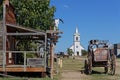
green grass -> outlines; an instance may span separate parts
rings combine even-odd
[[[84,61],[83,60],[79,60],[70,58],[68,59],[63,59],[63,68],[60,70],[79,70],[83,67]]]

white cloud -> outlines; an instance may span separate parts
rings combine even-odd
[[[67,5],[62,6],[65,8],[69,8],[69,6]]]

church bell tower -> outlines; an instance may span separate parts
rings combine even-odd
[[[78,31],[78,28],[76,28],[76,30],[74,34],[74,54],[78,56],[79,56],[83,55],[81,54],[80,43],[80,35]]]
[[[74,34],[74,42],[80,42],[80,35],[78,31],[78,28],[76,28],[76,30]]]

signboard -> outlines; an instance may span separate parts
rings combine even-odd
[[[41,66],[44,66],[45,62],[44,64],[44,58],[27,58],[27,65],[32,66],[39,66],[37,67]]]

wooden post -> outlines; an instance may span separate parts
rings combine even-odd
[[[62,68],[62,63],[63,65],[62,60],[62,59],[60,59],[60,68]]]
[[[50,68],[51,66],[50,75],[51,79],[53,79],[53,66],[54,68],[53,64],[54,60],[53,61],[54,55],[53,46],[53,42],[51,42],[50,45]]]
[[[5,22],[6,24],[5,18],[6,20],[6,5],[4,1],[3,6],[3,71],[5,72],[6,59],[6,25]]]
[[[47,63],[46,59],[47,61],[47,56],[46,58],[47,54],[46,49],[47,39],[47,35],[45,35],[45,44],[44,42],[45,46],[45,50],[44,48],[45,52],[44,51],[45,56],[45,60],[44,65],[46,66],[44,66],[46,70]]]
[[[24,73],[26,70],[26,52],[24,52]]]
[[[56,71],[57,69],[56,73],[58,74],[59,72],[59,68],[58,59],[57,57],[56,66]]]

